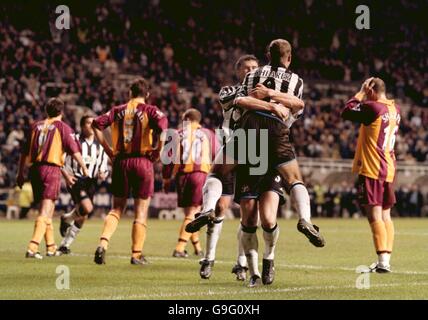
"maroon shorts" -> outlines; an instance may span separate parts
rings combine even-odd
[[[56,200],[59,194],[61,185],[61,172],[60,167],[55,165],[43,164],[36,164],[38,163],[32,165],[29,171],[29,176],[33,190],[34,200],[36,204],[42,200],[47,199]]]
[[[184,173],[176,175],[176,183],[178,198],[178,207],[183,207],[197,206],[202,205],[202,191],[207,175],[206,173],[202,172],[194,172],[192,173]]]
[[[383,209],[388,209],[392,207],[396,202],[393,183],[386,182],[360,175],[358,178],[358,200],[360,205],[382,206]]]
[[[152,161],[144,157],[133,157],[129,158],[115,158],[112,171],[112,194],[116,197],[123,198],[127,197],[131,194],[133,198],[137,198],[146,199],[152,196],[154,192],[154,170]]]

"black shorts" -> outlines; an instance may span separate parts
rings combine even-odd
[[[234,195],[235,177],[235,172],[231,172],[224,177],[222,179],[222,196],[232,196]]]
[[[275,117],[268,115],[263,115],[253,112],[247,112],[241,117],[240,126],[245,132],[247,139],[247,153],[250,147],[256,146],[258,152],[263,149],[260,149],[261,144],[266,144],[266,141],[262,141],[260,131],[265,130],[269,131],[267,137],[268,148],[267,161],[269,165],[269,168],[275,169],[282,165],[292,161],[296,159],[294,148],[290,141],[290,130],[285,124]],[[255,134],[251,135],[248,130],[255,130]],[[239,160],[236,156],[238,152],[234,152],[234,159]],[[255,142],[250,138],[255,136]],[[237,138],[233,141],[237,144]],[[233,149],[236,150],[237,146]]]
[[[80,203],[83,199],[89,198],[92,202],[96,191],[97,181],[97,179],[91,178],[78,178],[78,179],[72,187],[72,188],[67,187],[68,192],[71,194],[73,200],[76,205]]]
[[[235,192],[234,201],[239,204],[242,199],[254,199],[258,200],[263,193],[270,191],[276,192],[280,197],[280,205],[283,205],[285,203],[284,192],[283,180],[279,174],[276,170],[271,170],[265,175],[250,175],[250,167],[242,165],[239,165],[236,171],[236,179],[235,181],[236,185]]]

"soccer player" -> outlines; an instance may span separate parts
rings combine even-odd
[[[270,64],[259,68],[247,74],[243,83],[244,90],[235,98],[235,103],[241,105],[251,104],[248,98],[262,99],[278,103],[277,107],[283,110],[283,114],[271,111],[267,108],[263,110],[246,110],[242,116],[240,126],[247,131],[252,130],[267,130],[269,134],[268,147],[269,151],[268,158],[270,169],[277,169],[287,185],[287,190],[299,216],[299,221],[297,225],[298,230],[304,234],[314,246],[321,247],[325,246],[325,241],[317,226],[313,225],[311,221],[310,200],[308,192],[303,181],[293,147],[289,139],[289,129],[292,123],[303,113],[304,103],[301,99],[303,90],[303,80],[296,74],[288,70],[291,63],[291,46],[287,40],[277,39],[268,44],[268,57]],[[212,174],[208,177],[204,187],[204,194],[202,211],[195,220],[188,224],[187,228],[191,231],[199,230],[200,227],[215,219],[214,210],[215,204],[222,192],[221,180],[237,166],[237,156],[235,152],[234,158],[224,155],[223,163],[232,163],[225,165],[214,165]]]
[[[82,169],[83,176],[88,176],[88,172],[81,156],[79,143],[75,140],[73,131],[67,124],[62,121],[62,114],[64,106],[64,102],[58,98],[52,98],[47,103],[45,107],[47,119],[35,122],[31,127],[31,133],[28,135],[21,154],[17,176],[17,185],[21,188],[24,182],[24,171],[27,161],[31,164],[29,175],[33,191],[35,203],[39,203],[39,214],[36,220],[33,235],[28,247],[26,254],[26,258],[42,259],[43,258],[39,251],[39,244],[44,236],[47,249],[47,256],[55,256],[57,252],[54,238],[54,234],[52,222],[55,206],[55,201],[58,197],[60,189],[61,179],[61,168],[63,165],[64,153],[71,155],[77,162]]]
[[[373,236],[374,244],[379,261],[370,267],[371,272],[385,273],[390,271],[390,261],[394,239],[394,227],[390,214],[391,208],[396,201],[393,184],[396,171],[396,160],[394,150],[394,146],[400,121],[400,109],[394,100],[387,99],[385,84],[381,78],[369,78],[363,84],[360,91],[351,99],[347,103],[342,112],[342,118],[361,124],[360,127],[356,151],[353,163],[353,173],[358,174],[358,200],[369,221]]]
[[[189,233],[185,231],[185,227],[194,217],[195,213],[199,211],[202,203],[202,187],[205,181],[216,153],[216,138],[214,132],[203,128],[200,123],[202,118],[201,113],[197,110],[192,108],[185,111],[183,115],[183,127],[177,131],[177,135],[173,141],[174,152],[170,153],[172,163],[163,166],[163,181],[164,191],[168,192],[172,175],[175,176],[178,199],[178,207],[184,208],[184,220],[180,228],[178,242],[173,253],[173,257],[182,258],[187,258],[188,254],[185,248],[189,239],[191,239],[194,249],[195,256],[203,256],[203,252],[199,240],[199,232]]]
[[[274,263],[275,249],[279,236],[279,227],[277,223],[277,214],[279,206],[285,203],[283,188],[283,182],[278,172],[274,170],[269,172],[265,175],[250,175],[249,166],[239,166],[236,173],[237,179],[236,178],[235,202],[240,203],[242,220],[241,221],[242,233],[240,239],[241,245],[247,258],[250,275],[249,287],[254,287],[259,285],[261,279],[263,284],[268,285],[273,283],[275,274]],[[258,226],[259,216],[263,233],[263,237],[265,245],[262,274],[260,274],[258,267],[258,241],[256,233]]]
[[[228,86],[222,87],[219,93],[219,101],[223,111],[223,122],[221,127],[225,140],[230,139],[242,113],[242,108],[233,103],[237,94],[242,88],[241,84],[244,79],[246,74],[255,69],[259,66],[257,58],[253,55],[244,55],[239,58],[235,64],[235,70],[239,83],[233,86]],[[207,225],[206,250],[205,257],[201,261],[200,276],[204,279],[210,278],[215,259],[216,248],[221,232],[226,211],[230,206],[231,200],[234,193],[234,183],[235,179],[233,171],[222,179],[222,194],[217,203],[215,209],[215,220]],[[237,264],[232,269],[232,273],[236,274],[237,280],[245,281],[246,277],[247,265],[245,254],[239,240],[241,231],[241,223],[237,230],[238,248]]]
[[[63,254],[70,254],[70,247],[73,242],[80,231],[87,216],[93,213],[93,199],[96,189],[98,179],[105,180],[108,175],[108,157],[100,143],[95,139],[94,132],[92,128],[93,117],[87,115],[82,117],[80,121],[81,133],[76,135],[76,139],[80,142],[82,152],[82,156],[89,173],[89,177],[84,177],[76,162],[70,157],[66,157],[66,166],[62,169],[62,173],[67,185],[67,188],[71,195],[75,205],[75,207],[72,211],[61,216],[60,234],[64,237],[58,250]]]
[[[128,197],[130,193],[134,199],[134,209],[135,217],[132,230],[132,253],[130,263],[136,265],[145,265],[147,261],[142,253],[146,236],[148,206],[154,191],[154,173],[153,162],[157,160],[162,146],[160,135],[168,126],[167,118],[157,107],[145,103],[149,95],[149,84],[145,79],[139,78],[132,83],[129,90],[130,100],[125,104],[114,107],[107,113],[98,117],[93,121],[92,125],[96,137],[101,144],[113,163],[112,176],[113,207],[105,219],[104,225],[99,244],[96,250],[94,260],[98,264],[105,264],[105,255],[110,240],[116,229],[122,214],[126,207]],[[101,131],[111,126],[112,133],[112,148],[106,141]]]
[[[257,99],[252,97],[248,97],[241,99],[242,103],[237,104],[236,99],[246,89],[240,84],[224,87],[220,90],[219,97],[220,103],[223,109],[224,121],[222,125],[223,135],[228,141],[232,136],[234,131],[239,125],[240,118],[246,109],[255,110],[263,110],[270,111],[282,117],[286,114],[282,107],[275,104]],[[230,205],[230,197],[234,192],[234,175],[231,170],[221,181],[222,185],[222,194],[215,206],[215,218],[208,222],[206,251],[205,257],[201,261],[200,275],[202,279],[208,279],[211,275],[215,260],[216,247],[221,231],[226,208]],[[256,57],[252,55],[244,55],[239,58],[235,65],[236,76],[242,82],[246,74],[258,67],[258,61]],[[237,237],[238,239],[238,257],[236,265],[232,269],[232,273],[236,274],[236,279],[242,281],[246,279],[247,265],[245,254],[243,249],[239,240],[242,232],[241,225],[239,225]],[[242,199],[245,208],[254,207],[257,202],[253,199]],[[215,163],[211,175],[219,169],[215,169],[226,165],[224,163]],[[194,220],[196,224],[193,232],[199,230],[203,224],[199,224],[198,220]],[[217,156],[219,158],[223,157],[221,151]],[[202,220],[207,217],[201,216]]]

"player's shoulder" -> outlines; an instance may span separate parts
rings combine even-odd
[[[159,109],[156,105],[146,104],[141,104],[137,107],[142,111],[144,111],[147,113],[152,117],[156,118],[157,119],[165,118],[166,116],[166,114]]]
[[[219,99],[221,100],[232,95],[236,94],[239,90],[242,85],[230,85],[221,87],[219,93]]]

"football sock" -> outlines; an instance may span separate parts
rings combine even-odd
[[[273,260],[274,258],[274,253],[277,241],[278,241],[279,235],[279,227],[277,224],[271,229],[269,229],[263,228],[263,236],[265,244],[265,251],[263,257],[265,259]]]
[[[214,175],[209,175],[207,178],[205,183],[203,187],[203,203],[202,212],[205,212],[211,210],[215,210],[215,207],[222,194],[222,182]]]
[[[46,217],[42,216],[38,216],[35,222],[34,230],[33,233],[32,238],[28,246],[28,250],[32,251],[34,253],[38,252],[40,242],[41,242],[46,231]]]
[[[395,230],[394,225],[392,220],[386,220],[388,221],[384,221],[387,237],[387,243],[386,250],[390,253],[392,253],[394,240],[395,232]]]
[[[384,222],[381,220],[376,220],[370,224],[373,236],[374,243],[377,254],[385,253],[388,251],[387,248],[387,233]]]
[[[256,275],[261,276],[258,268],[258,241],[256,231],[258,227],[248,227],[242,226],[241,240],[247,260],[249,271],[251,276]]]
[[[191,240],[194,247],[195,253],[198,253],[202,251],[202,248],[200,242],[199,236],[199,232],[196,232],[191,234]]]
[[[238,253],[237,264],[239,264],[241,266],[246,267],[247,265],[247,259],[241,242],[242,230],[242,224],[240,223],[239,222],[237,234],[238,244]]]
[[[71,224],[74,220],[76,216],[76,211],[77,211],[75,207],[74,209],[67,213],[63,214],[63,218],[66,223]]]
[[[175,250],[179,252],[183,252],[184,251],[188,241],[190,239],[191,235],[192,234],[187,232],[186,233],[185,228],[189,222],[190,223],[193,219],[189,217],[186,217],[183,221],[183,222],[180,228],[179,235],[178,243],[177,244]]]
[[[51,218],[47,218],[45,219],[46,223],[46,229],[44,237],[45,239],[46,246],[47,252],[52,253],[53,253],[56,251],[56,247],[54,239],[54,231],[53,227],[52,220]]]
[[[206,249],[206,253],[205,258],[210,261],[211,261],[215,260],[215,256],[217,243],[222,229],[223,223],[223,219],[222,219],[218,222],[216,221],[215,223],[209,224],[207,228]]]
[[[290,190],[290,194],[291,200],[294,204],[295,208],[300,219],[310,222],[311,216],[310,198],[306,186],[301,182],[296,182],[291,186]]]
[[[384,253],[378,254],[378,260],[381,266],[385,267],[389,267],[390,265],[390,260],[391,254],[386,252]]]
[[[132,231],[132,257],[135,258],[139,259],[141,257],[143,248],[146,236],[146,231],[147,227],[146,224],[136,221],[134,221]]]
[[[111,210],[105,219],[104,224],[104,226],[102,234],[100,238],[100,243],[99,245],[105,249],[109,248],[108,247],[108,244],[111,237],[115,231],[118,225],[120,218],[120,212],[119,212],[115,210]]]
[[[62,246],[69,248],[75,239],[77,235],[80,231],[80,228],[75,225],[71,225],[67,230],[65,236],[62,241],[61,243],[61,247]]]

